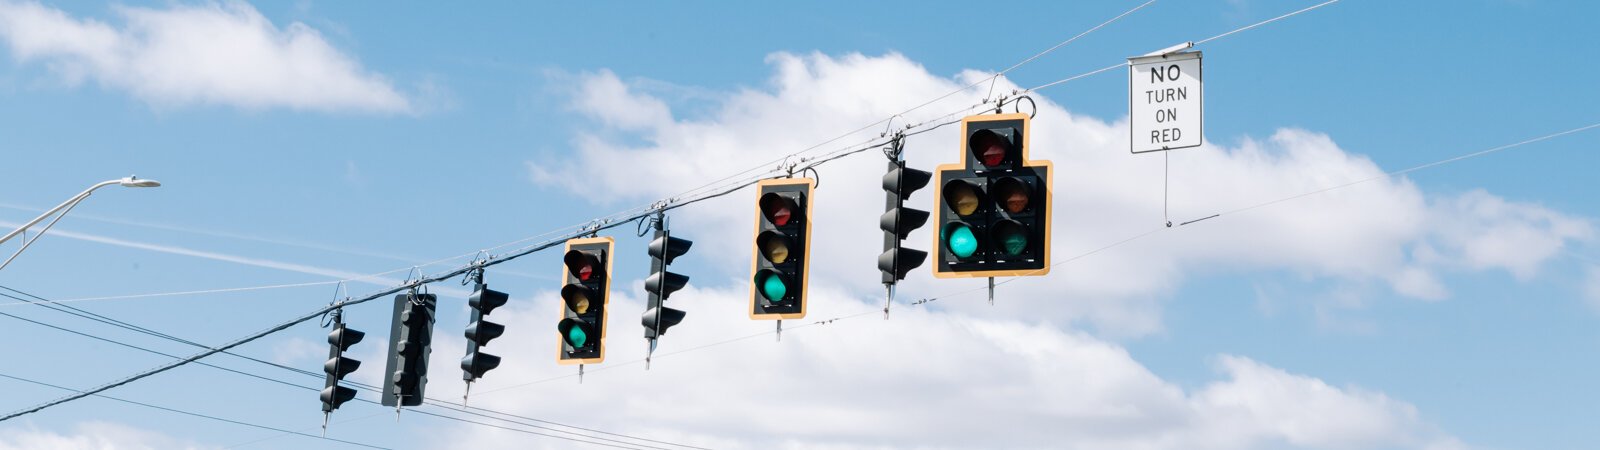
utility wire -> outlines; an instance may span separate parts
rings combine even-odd
[[[57,305],[44,298],[6,286],[0,285],[1,289],[31,298],[21,298],[0,292],[0,297],[9,298],[89,320],[203,349],[209,349],[210,347],[194,341],[178,337],[67,305]],[[109,340],[79,332],[33,321],[8,314],[0,313],[7,316],[80,335],[173,358],[181,358],[177,356],[130,345],[122,342]],[[230,356],[320,378],[320,374],[232,352],[222,352]],[[201,363],[207,366],[230,371],[234,370]],[[252,376],[256,375],[241,372],[241,374]]]
[[[181,357],[139,346],[120,342],[54,325],[0,312],[0,316],[5,316],[89,338],[129,348],[172,358],[181,358]],[[508,422],[531,427],[544,429],[560,433],[564,433],[584,438],[630,445],[634,446],[619,448],[638,448],[662,450],[670,450],[662,447],[639,446],[627,442],[592,436],[530,424],[489,416],[474,411],[440,407],[445,409]],[[314,392],[319,390],[314,387],[310,387],[242,371],[197,361],[197,364],[291,387]],[[578,442],[614,447],[618,446],[567,437],[534,432],[527,433]],[[475,421],[437,414],[428,415],[470,423],[481,424]],[[363,402],[381,406],[382,403],[368,399],[357,399]],[[269,428],[275,431],[281,431],[287,433],[305,435],[301,433],[281,429]],[[359,385],[370,391],[380,391],[369,386]],[[675,444],[670,444],[688,448],[700,448]],[[78,391],[73,389],[50,386],[71,391]],[[307,374],[320,378],[320,375],[307,372]],[[639,438],[632,438],[639,440],[650,440]],[[507,413],[501,413],[510,416],[515,416]],[[496,428],[506,428],[497,425]],[[95,394],[102,397],[111,398],[103,396]]]
[[[1593,129],[1600,128],[1600,121],[1591,124],[1551,133],[1528,139],[1483,150],[1472,152],[1403,169],[1391,171],[1375,176],[1278,198],[1229,210],[1181,223],[1178,227],[1213,218],[1232,215],[1264,207],[1295,200],[1360,184],[1401,175],[1487,155],[1497,152]],[[1170,229],[1162,225],[1122,240],[1052,264],[1047,267],[1054,267],[1070,262]],[[1023,279],[1019,276],[1009,278],[994,285],[999,286]],[[1037,273],[1046,269],[1038,269],[1022,274],[1027,275]],[[987,289],[985,286],[972,291]],[[939,300],[934,298],[927,301]]]
[[[392,294],[419,288],[424,285],[450,279],[468,272],[479,270],[537,252],[560,244],[573,237],[605,230],[646,217],[654,212],[637,214],[625,220],[598,223],[573,234],[541,243],[507,255],[490,257],[442,274],[430,276],[424,275],[400,285],[382,290],[367,296],[339,301],[310,313],[187,357],[163,364],[123,378],[32,407],[12,412],[0,418],[1,422],[101,392],[211,356],[288,328],[296,324],[314,319],[334,310],[363,303]],[[754,180],[719,192],[673,204],[662,205],[659,210],[663,212],[729,194],[757,182]]]
[[[1343,188],[1366,182],[1409,173],[1482,156],[1501,151],[1597,128],[1600,128],[1600,122],[1552,133],[1488,149],[1460,155],[1343,184],[1306,192],[1231,210],[1205,217],[1210,218],[1233,214]],[[1052,268],[1076,261],[1171,229],[1163,225],[1062,260],[1052,262],[1048,267]],[[768,331],[716,342],[679,351],[657,355],[656,358],[717,346],[772,334],[777,331]],[[925,304],[944,299],[959,297],[986,290],[986,286],[919,300],[912,305]],[[850,315],[815,321],[790,330],[876,314],[882,311],[875,309]],[[1018,275],[994,284],[999,286],[1023,279]],[[1023,275],[1040,272],[1046,269],[1038,269]],[[1193,220],[1184,224],[1197,222]]]
[[[378,449],[387,449],[387,447],[382,447],[351,441],[314,435],[312,434],[229,419],[141,402],[103,395],[95,394],[97,397],[159,410],[217,421],[289,434],[341,443],[349,445]],[[43,382],[0,373],[0,377],[22,382],[68,391],[81,392],[74,389]]]
[[[532,431],[465,419],[443,415],[422,410],[412,410],[412,412],[419,414],[473,424],[522,433],[550,437],[559,437]],[[659,448],[657,447],[644,447],[628,446],[589,441],[576,441],[608,447],[628,449],[642,449]]]
[[[0,292],[0,296],[31,303],[39,306],[91,320],[204,349],[211,348],[202,344],[166,334],[90,312],[64,305],[50,305],[46,299],[5,286],[0,286],[4,290],[30,297],[38,301],[32,301]],[[696,449],[701,448],[690,446],[586,428],[481,408],[476,409],[519,419],[642,441]],[[176,359],[182,357],[85,333],[0,312],[1,315],[109,343]],[[230,352],[222,352],[229,355],[316,378],[322,380],[323,374],[313,372]],[[267,377],[202,362],[196,362],[202,365],[259,379],[313,391],[318,389],[303,386]],[[516,421],[484,415],[476,411],[466,410],[465,406],[429,397],[430,401],[458,406],[460,408],[440,408],[516,423]],[[581,437],[630,444],[625,442],[617,441],[532,424],[518,423],[523,425]],[[347,381],[345,382],[373,392],[382,392],[378,387]],[[65,311],[63,307],[74,311]]]
[[[88,390],[70,395],[32,407],[10,413],[0,418],[0,422],[24,415],[110,389],[165,371],[255,340],[288,328],[296,324],[316,318],[336,309],[359,304],[403,291],[415,289],[427,284],[450,279],[468,272],[480,270],[558,245],[573,237],[596,233],[656,214],[729,194],[760,181],[753,180],[718,192],[679,202],[660,202],[649,210],[627,216],[621,220],[606,220],[596,221],[576,232],[504,255],[488,257],[442,274],[430,276],[424,275],[397,286],[381,290],[363,297],[340,301],[311,313],[232,341],[220,347],[201,352],[184,359],[167,363]],[[1257,24],[1217,36],[1209,39],[1214,39],[1261,25]],[[1301,13],[1296,12],[1271,20],[1275,20]]]
[[[110,296],[77,298],[47,301],[47,303],[57,304],[111,300],[135,299],[170,296],[183,296],[207,294],[240,292],[289,288],[319,286],[334,285],[345,281],[330,281],[269,285],[245,287],[171,292]],[[34,302],[14,302],[10,303],[0,303],[0,307],[13,306],[29,304]]]
[[[952,91],[897,113],[793,153],[761,163],[723,178],[712,181],[679,194],[669,197],[663,201],[695,195],[711,187],[812,151],[850,136],[879,126],[892,125],[893,120],[959,93],[993,81],[1001,76],[1036,60],[1133,13],[1153,4],[1156,0],[1149,0],[1053,46],[988,77]],[[598,219],[599,220],[628,216],[628,212],[641,211],[653,214],[655,205],[662,203],[662,200],[645,206],[641,206]],[[776,170],[769,170],[756,178],[766,178]],[[500,248],[512,244],[503,244],[493,248]],[[532,239],[526,239],[520,242],[525,242]]]
[[[1104,27],[1154,3],[1157,0],[1149,0],[1129,10],[1066,40],[1059,43],[1012,66],[997,73],[996,77],[1000,76],[1029,63],[1041,57]]]
[[[1250,25],[1197,41],[1193,44],[1199,45],[1229,36],[1233,34],[1248,30],[1306,12],[1321,8],[1331,4],[1336,3],[1341,0],[1331,0],[1282,15]]]
[[[1413,172],[1459,161],[1478,157],[1513,148],[1584,131],[1600,127],[1600,122],[1589,125],[1578,127],[1484,150],[1461,155],[1408,168],[1394,171],[1363,179],[1353,181],[1338,185],[1307,192],[1225,211],[1217,215],[1229,215],[1321,193]]]
[[[482,425],[571,441],[619,448],[669,450],[661,447],[639,446],[626,442],[584,435],[558,430],[551,430],[585,438],[619,443],[627,446],[609,444],[556,435],[514,429],[446,415],[412,410],[425,415],[472,424]],[[147,404],[96,394],[100,397],[178,413],[249,426],[290,434],[330,440],[356,445],[378,448],[368,445],[318,436],[296,431],[257,425]],[[83,333],[27,319],[18,319],[91,338],[155,354],[176,358],[176,356],[145,348],[122,343]],[[299,385],[258,375],[199,362],[199,364],[218,369],[314,392],[318,391],[318,388]],[[3,377],[69,391],[77,390],[7,375],[0,374]],[[469,411],[441,408],[532,427],[543,428],[533,425],[489,416]],[[364,399],[357,399],[363,402],[381,406],[380,402]],[[2,315],[18,318],[8,314],[0,313]]]
[[[1522,146],[1593,129],[1600,128],[1600,123],[1594,123],[1517,142],[1457,156],[1404,169],[1388,172],[1382,175],[1260,203],[1230,210],[1225,214],[1233,214],[1355,185],[1361,183],[1387,177],[1396,176],[1482,156]],[[1153,229],[1067,259],[1052,263],[1050,267],[1062,265],[1154,234],[1167,229],[1161,226]],[[674,355],[767,335],[774,332],[762,332],[660,355],[658,357]],[[815,321],[794,329],[874,314],[877,310],[871,310],[852,315],[823,320]],[[975,292],[984,288],[980,288],[954,294],[920,300],[913,304],[922,304]],[[489,392],[501,391],[567,377],[566,376],[497,389]],[[642,362],[643,359],[593,370],[597,371]],[[1015,281],[1020,278],[1010,278],[996,285],[1001,285]],[[38,324],[32,320],[17,318]],[[1218,214],[1208,217],[1216,217],[1222,214]]]
[[[1233,34],[1256,28],[1271,23],[1320,8],[1335,3],[1341,0],[1330,0],[1325,2],[1239,28],[1220,34],[1193,42],[1196,46],[1229,36]],[[1019,94],[1032,92],[1111,70],[1129,65],[1126,61],[1077,75],[1015,92]]]
[[[10,317],[14,319],[57,330],[116,345],[176,359],[182,359],[182,357],[101,337],[30,319],[6,313],[0,311],[0,316]],[[233,369],[202,362],[196,362],[198,364],[263,380],[296,387],[300,386],[290,383]]]
[[[293,433],[279,433],[224,447],[222,449],[231,449],[250,445],[291,435]],[[380,411],[364,416],[341,420],[333,422],[333,424],[345,424],[368,419],[393,413],[390,411]],[[320,428],[325,428],[325,426],[313,426],[304,428],[314,430]]]
[[[1347,187],[1383,178],[1401,175],[1453,163],[1584,131],[1600,128],[1600,122],[1552,133],[1484,150],[1472,152],[1404,169],[1388,172],[1382,175],[1284,197],[1230,210],[1180,224],[1178,228],[1206,219],[1229,215]],[[1125,238],[1049,264],[1047,268],[1053,268],[1089,257],[1145,238],[1172,229],[1164,226],[1158,226]],[[776,329],[727,339],[673,352],[656,354],[655,359],[775,334]],[[854,314],[818,320],[784,330],[788,331],[881,313],[880,308]],[[918,300],[910,303],[914,306],[960,297],[990,289],[984,285],[971,289]],[[570,374],[484,391],[484,394],[521,388],[577,376]],[[590,374],[618,367],[641,363],[644,359],[639,359],[589,370]],[[1041,268],[995,283],[996,287],[1021,280],[1023,276],[1041,272],[1047,269]],[[1584,256],[1568,252],[1579,259],[1595,261]]]
[[[1309,192],[1228,211],[1227,214],[1236,213],[1287,201],[1316,194],[1346,187],[1365,182],[1383,178],[1407,173],[1449,163],[1479,156],[1544,140],[1588,130],[1593,128],[1600,127],[1600,122],[1586,126],[1535,138],[1520,142],[1460,156],[1423,165],[1402,170],[1387,173],[1381,176],[1373,177],[1344,184]],[[1145,232],[1117,242],[1068,259],[1051,264],[1052,267],[1067,263],[1096,253],[1140,239],[1164,230],[1164,228],[1157,228],[1150,231]],[[657,357],[664,357],[688,352],[739,341],[746,340],[756,337],[764,336],[773,333],[771,332],[760,333],[717,342],[679,351],[657,355]],[[1204,42],[1227,36],[1237,32],[1252,28],[1296,14],[1336,2],[1337,0],[1331,1],[1247,27],[1232,31],[1199,42]],[[831,323],[835,321],[848,319],[877,313],[877,310],[872,310],[853,315],[838,317],[830,319],[812,322],[800,327],[791,328],[791,330],[809,326]],[[1125,65],[1119,64],[1110,67],[1056,82],[1028,90],[1032,91],[1059,84],[1078,78],[1110,70]],[[927,299],[916,303],[921,304],[945,298],[949,298],[980,290],[982,289],[976,289],[970,291]],[[534,250],[521,253],[515,256],[524,255],[538,249],[549,248],[548,243],[532,247]],[[484,266],[496,264],[505,260],[511,259],[510,257],[491,261],[485,261],[482,265]],[[495,425],[481,423],[457,418],[453,419],[462,421],[500,428],[506,428]],[[725,191],[721,193],[693,200],[698,201],[716,197],[716,196],[725,195],[730,191]],[[376,296],[382,296],[402,290],[408,286],[402,286]],[[602,229],[607,229],[616,226],[616,224],[607,225],[602,224],[595,231]],[[527,384],[498,389],[494,391],[504,390],[528,385],[532,382]],[[839,156],[857,153],[866,149],[858,149]],[[642,360],[638,361],[632,361],[617,365],[619,366],[642,362]],[[418,412],[427,415],[446,417],[441,415],[419,411]],[[1018,278],[1012,278],[998,284],[1004,284],[1015,280]],[[26,412],[32,412],[47,406],[52,405],[48,404]],[[737,187],[730,190],[736,190],[749,184],[742,184]],[[598,371],[618,366],[607,366],[609,367],[593,370]],[[315,316],[315,314],[299,320],[303,321]],[[14,414],[0,420],[8,419],[20,414]],[[355,304],[361,302],[357,301],[355,302],[348,302],[344,304]],[[525,430],[514,430],[519,432],[532,433]],[[835,158],[830,159],[818,161],[818,164]],[[445,278],[460,274],[454,273]],[[79,395],[78,399],[83,395],[88,395],[93,393]],[[671,209],[665,206],[662,210]],[[122,383],[117,383],[109,386],[118,385]],[[1219,215],[1207,216],[1209,217],[1216,217]],[[197,359],[197,357],[191,357],[191,359]],[[625,223],[632,220],[620,222]],[[418,283],[423,283],[420,279]],[[565,378],[570,376],[558,377]],[[1193,223],[1194,221],[1185,223]],[[60,404],[58,402],[52,404]]]
[[[1142,9],[1152,4],[1157,0],[1149,0],[1095,26],[1054,45],[988,77],[892,115],[820,143],[689,190],[674,196],[668,197],[666,201],[692,195],[717,184],[808,152],[854,134],[885,124],[893,119],[915,111],[953,95],[992,81]],[[530,241],[563,231],[581,228],[586,222],[552,230],[546,233],[497,245],[481,251],[453,256],[398,269],[346,280],[205,290],[81,298],[51,301],[55,303],[146,298],[165,296],[193,295],[326,285],[369,278],[396,273],[414,268],[426,267],[477,255],[485,251],[498,249]],[[660,201],[615,213],[598,220],[614,217],[627,216],[629,212],[642,211],[653,213],[653,208]],[[840,149],[847,150],[862,146],[876,147],[869,142]],[[757,180],[770,177],[774,169],[760,175]],[[25,303],[2,303],[0,307],[20,305]],[[979,107],[990,102],[986,100]],[[908,130],[915,125],[907,125]],[[853,154],[860,151],[852,151],[848,154]],[[975,106],[963,110],[972,110]],[[746,184],[734,183],[741,186]]]
[[[470,269],[479,269],[544,249],[553,246],[558,240],[552,240],[552,241],[532,246],[522,250],[506,256],[498,258],[490,258],[483,261],[455,271],[443,276],[426,277],[395,288],[357,300],[349,300],[342,302],[338,302],[335,306],[331,306],[324,311],[308,315],[291,322],[271,328],[255,335],[240,339],[223,346],[222,348],[208,348],[208,351],[162,366],[155,368],[120,381],[106,384],[88,391],[79,391],[74,395],[41,405],[30,410],[20,411],[9,415],[0,419],[2,421],[24,414],[34,412],[53,405],[90,395],[98,395],[96,393],[157,373],[170,369],[189,362],[194,362],[198,359],[233,347],[286,328],[296,323],[301,322],[320,315],[324,312],[331,311],[335,307],[339,307],[357,304],[407,289],[414,288],[421,285],[454,277],[463,273]],[[592,233],[617,226],[623,223],[628,223],[646,214],[672,209],[708,199],[719,197],[740,189],[754,183],[755,181],[737,184],[732,187],[717,193],[708,195],[691,200],[676,204],[668,204],[657,207],[653,207],[642,214],[636,214],[625,220],[613,222],[603,222],[586,227],[582,232],[588,233]],[[1338,1],[1333,0],[1326,3],[1289,14],[1264,22],[1240,29],[1228,32],[1218,36],[1201,41],[1205,42],[1229,35],[1306,11],[1320,7]],[[845,156],[876,147],[874,144],[861,148],[846,152],[837,152],[838,155],[819,160],[804,168],[812,168],[823,163]],[[689,351],[695,350],[751,338],[756,336],[765,335],[766,333],[748,336],[734,339],[661,355],[665,356],[679,354]],[[430,413],[423,411],[416,411],[424,414],[488,426],[509,429],[516,431],[541,435],[542,433],[532,432],[476,422],[468,420]],[[1086,32],[1072,38],[1065,42],[1049,49],[1039,55],[1030,58],[1015,66],[995,75],[996,78],[1005,72],[1014,69],[1019,66],[1035,59],[1058,48],[1066,43],[1081,37],[1089,32]],[[1121,64],[1086,74],[1060,81],[1054,82],[1038,88],[1030,89],[1030,91],[1040,89],[1069,81],[1073,79],[1079,78],[1110,70],[1123,65]],[[812,322],[802,327],[828,323],[835,321],[877,313],[874,311],[867,311],[859,314],[821,321]],[[835,138],[821,144],[784,157],[780,161],[796,155],[804,153],[831,142],[839,140]],[[885,122],[892,120],[893,116],[891,118],[880,121],[873,124],[840,136],[840,138],[856,133]],[[461,258],[468,255],[462,255],[429,263],[424,265],[430,265]],[[1147,2],[1124,14],[1111,20],[1114,21],[1153,2]],[[1151,232],[1113,244],[1114,246],[1134,240],[1152,233]],[[918,109],[939,100],[934,100],[906,111]],[[1109,21],[1089,30],[1091,32],[1110,23]],[[276,431],[282,431],[297,434],[304,434],[286,430],[272,429]],[[948,122],[937,124],[934,128],[948,124]],[[384,274],[393,273],[403,269],[382,273]],[[1104,249],[1103,247],[1092,252],[1097,252]],[[952,93],[939,98],[948,97]],[[1068,262],[1070,259],[1057,264]],[[523,241],[532,240],[532,238],[523,240]],[[1078,257],[1088,256],[1085,254]],[[548,235],[554,233],[545,233]]]

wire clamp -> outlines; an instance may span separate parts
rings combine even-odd
[[[893,123],[896,118],[904,119],[900,114],[896,114],[888,119],[885,124],[885,130],[880,133],[880,138],[888,136],[892,128]],[[911,124],[907,124],[906,127],[909,128]]]

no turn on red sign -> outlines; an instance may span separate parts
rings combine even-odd
[[[1130,73],[1129,108],[1130,115],[1131,153],[1139,153],[1201,146],[1203,132],[1202,71],[1202,52],[1186,52],[1129,58]]]

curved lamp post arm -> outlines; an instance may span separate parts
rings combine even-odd
[[[96,190],[103,187],[118,184],[128,187],[156,187],[161,185],[158,181],[141,179],[131,176],[126,178],[109,180],[98,183],[44,213],[0,238],[0,245],[21,234],[27,230],[53,215],[57,215],[43,230],[32,238],[26,240],[21,248],[0,264],[1,270],[18,256],[23,251],[79,203],[88,197]]]

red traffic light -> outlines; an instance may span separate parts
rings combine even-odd
[[[969,150],[984,166],[993,167],[998,166],[1007,161],[1012,145],[1009,138],[1000,135],[991,129],[982,129],[973,133],[969,139]]]
[[[774,193],[769,193],[762,196],[759,202],[760,208],[764,217],[772,224],[780,227],[788,225],[797,215],[798,208],[794,201],[781,195]]]
[[[564,262],[570,273],[581,281],[588,281],[598,269],[599,261],[594,255],[575,250],[567,251],[564,257]]]

